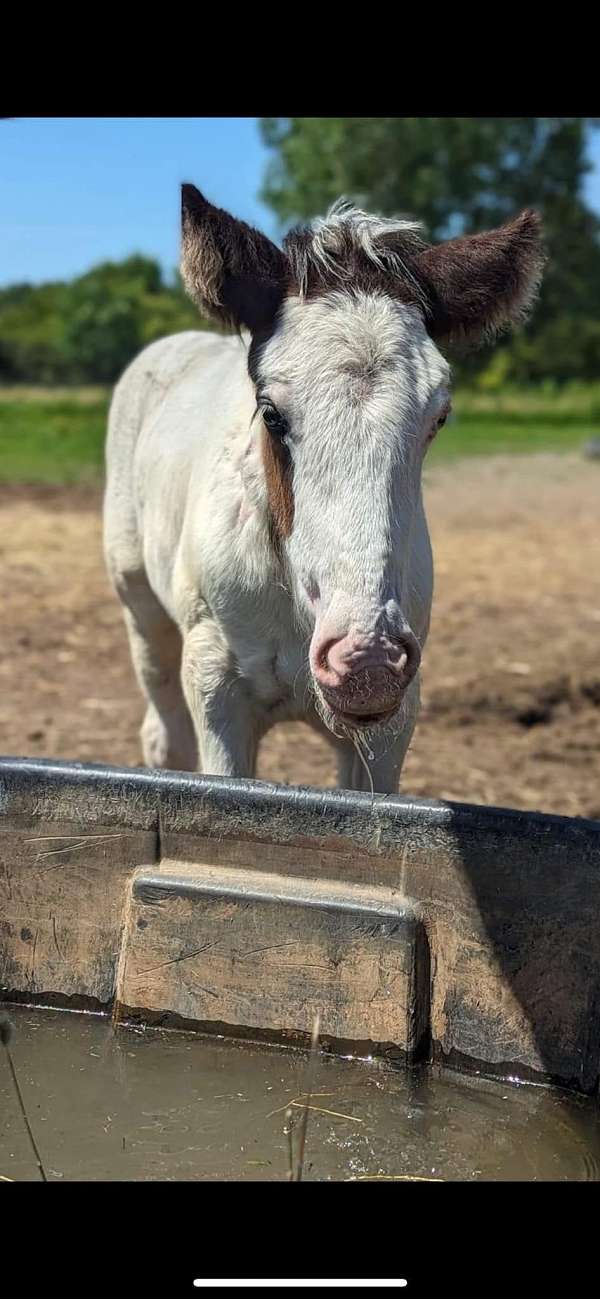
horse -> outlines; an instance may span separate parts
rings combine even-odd
[[[303,718],[328,738],[336,753],[339,787],[394,793],[418,716],[421,655],[428,635],[433,588],[433,562],[421,486],[423,459],[451,410],[451,372],[441,348],[456,341],[476,344],[525,318],[538,290],[544,259],[540,216],[529,208],[494,230],[428,243],[418,222],[378,217],[339,200],[323,218],[288,232],[281,246],[206,199],[191,183],[182,186],[182,279],[187,292],[217,329],[184,332],[150,344],[133,360],[115,387],[107,426],[104,546],[108,574],[123,610],[133,665],[147,705],[141,733],[144,764],[230,777],[254,777],[259,741],[277,721]]]

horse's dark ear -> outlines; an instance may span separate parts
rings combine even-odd
[[[268,327],[281,301],[287,276],[287,262],[283,252],[264,235],[208,202],[192,184],[183,184],[182,189],[182,247],[181,270],[183,282],[188,293],[206,315],[220,323],[238,328],[245,327],[254,332]]]
[[[512,221],[487,233],[456,238],[426,249],[417,256],[416,266],[424,293],[428,331],[433,338],[441,341],[466,340],[478,342],[524,319],[535,299],[545,262],[540,215],[533,210],[525,210]]]

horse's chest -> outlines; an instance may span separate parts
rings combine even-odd
[[[305,711],[303,704],[306,685],[306,655],[302,656],[301,645],[292,641],[274,642],[268,644],[239,647],[237,655],[239,669],[257,702],[268,711],[280,710],[287,716]]]

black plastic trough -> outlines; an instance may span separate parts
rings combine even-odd
[[[3,1000],[101,1007],[116,1016],[285,1041],[304,1040],[319,1009],[324,1041],[333,1050],[349,1045],[409,1063],[429,1056],[461,1068],[547,1080],[588,1092],[597,1089],[600,1072],[600,822],[463,804],[305,788],[170,772],[6,758],[0,760],[0,995]]]

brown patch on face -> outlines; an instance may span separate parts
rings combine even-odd
[[[261,450],[267,490],[271,539],[276,551],[280,548],[281,542],[291,534],[294,518],[293,478],[291,456],[285,444],[270,432],[263,423],[261,433]],[[248,354],[248,372],[255,389],[258,383],[260,360],[263,348],[268,342],[274,327],[273,323],[270,328],[255,333],[252,338]]]
[[[292,464],[290,454],[285,444],[275,438],[263,424],[261,439],[261,450],[265,475],[272,533],[274,543],[280,542],[291,535],[294,518],[294,504],[292,474]]]

